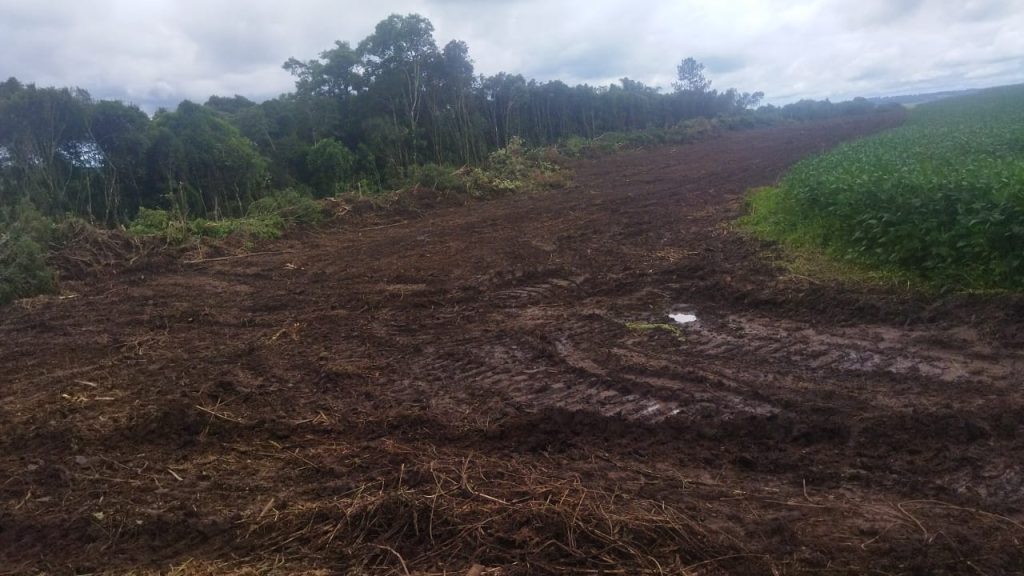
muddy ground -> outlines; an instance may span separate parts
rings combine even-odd
[[[1007,574],[1024,572],[1024,306],[1013,297],[928,297],[798,277],[773,264],[775,251],[729,229],[747,189],[771,183],[800,158],[898,121],[881,116],[731,133],[696,144],[619,155],[580,163],[570,189],[425,210],[345,216],[259,248],[261,255],[199,262],[147,257],[63,284],[63,297],[40,298],[3,307],[0,332],[0,574],[79,574],[92,572],[390,574]],[[669,313],[693,313],[696,323],[672,324]]]

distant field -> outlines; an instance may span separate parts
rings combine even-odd
[[[750,198],[750,214],[743,222],[757,233],[795,248],[821,248],[834,258],[864,264],[905,277],[914,277],[932,285],[965,289],[1024,289],[1024,86],[1011,86],[915,107],[904,126],[839,148],[830,153],[803,161],[790,171],[777,187],[761,190]]]

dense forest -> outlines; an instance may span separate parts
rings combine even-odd
[[[874,106],[863,99],[842,104],[806,101],[779,108],[759,105],[763,94],[713,89],[702,65],[689,57],[681,62],[674,90],[668,93],[627,78],[611,86],[568,85],[559,81],[537,82],[516,74],[476,75],[466,43],[454,40],[439,48],[430,22],[420,15],[392,16],[378,23],[373,33],[354,46],[341,40],[312,60],[288,59],[284,66],[295,78],[295,91],[258,104],[242,96],[211,96],[203,105],[184,100],[175,110],[159,110],[151,117],[135,106],[117,101],[95,100],[83,89],[38,87],[12,78],[0,84],[0,207],[29,202],[46,216],[73,214],[107,225],[128,222],[143,208],[173,209],[183,217],[216,218],[241,214],[256,199],[274,190],[293,188],[320,197],[349,189],[378,190],[400,186],[412,167],[428,164],[458,166],[478,163],[516,137],[532,146],[549,145],[571,137],[591,138],[606,132],[668,128],[692,118],[754,114],[779,118],[802,119],[863,112]]]

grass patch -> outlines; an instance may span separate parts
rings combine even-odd
[[[833,152],[798,163],[777,187],[754,191],[748,199],[748,212],[739,225],[759,237],[782,243],[809,272],[830,271],[832,275],[867,281],[916,286],[926,290],[1024,290],[1024,147],[1024,86],[989,90],[976,95],[917,107],[905,126],[843,146]]]

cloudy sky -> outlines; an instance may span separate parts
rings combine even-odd
[[[690,55],[705,63],[714,87],[766,92],[768,102],[783,103],[805,97],[843,99],[853,97],[923,92],[1024,82],[1024,0],[631,0],[381,0],[377,1],[323,0],[0,0],[0,77],[12,76],[41,85],[74,85],[88,89],[95,97],[123,99],[151,110],[188,98],[203,101],[212,94],[268,98],[290,90],[293,82],[280,66],[290,56],[308,60],[340,39],[355,43],[371,33],[375,23],[392,13],[419,13],[433,21],[439,46],[454,38],[467,41],[478,73],[513,72],[541,80],[560,79],[570,83],[608,84],[624,76],[668,88],[679,60]]]

